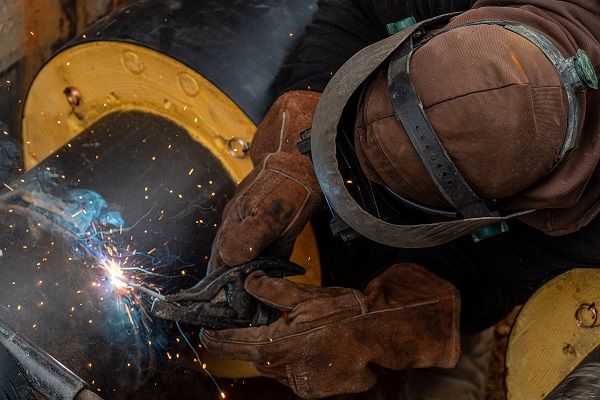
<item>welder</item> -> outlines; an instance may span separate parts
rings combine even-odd
[[[365,268],[385,268],[362,289],[302,285],[256,271],[245,280],[246,291],[265,304],[284,312],[284,317],[266,326],[203,331],[201,338],[207,350],[228,358],[251,362],[262,375],[282,381],[301,397],[312,398],[369,390],[377,381],[373,366],[409,371],[403,399],[474,399],[484,397],[490,344],[494,325],[533,293],[541,283],[572,267],[600,267],[600,220],[597,216],[600,206],[600,98],[595,71],[600,71],[600,4],[595,0],[437,0],[421,1],[321,0],[301,46],[283,66],[279,78],[280,94],[259,126],[249,153],[256,168],[240,183],[235,196],[229,203],[213,246],[210,270],[218,272],[265,255],[286,258],[305,223],[329,206],[335,217],[331,227],[348,238],[359,236],[395,249],[392,258],[375,267],[371,261]]]

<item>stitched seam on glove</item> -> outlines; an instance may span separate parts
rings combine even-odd
[[[304,323],[314,322],[328,317],[344,314],[351,311],[355,315],[360,310],[355,307],[347,307],[339,309],[326,313],[314,316],[309,319],[302,318],[301,321],[297,321],[298,317],[294,317],[290,316],[290,321],[297,324]]]
[[[280,237],[285,236],[291,228],[295,226],[300,217],[303,213],[311,197],[318,194],[309,187],[299,180],[292,176],[283,172],[266,166],[268,159],[276,153],[271,153],[264,159],[261,172],[259,173],[257,177],[248,187],[245,191],[248,191],[257,181],[258,183],[260,177],[268,171],[278,174],[296,183],[305,190],[306,194],[302,203],[294,214],[294,218],[288,223],[285,229],[281,232]],[[268,194],[266,194],[263,198],[258,201],[251,211],[252,216],[260,203]],[[243,219],[239,213],[240,220]]]
[[[209,331],[204,331],[203,335],[210,339],[224,343],[239,344],[267,345],[275,343],[275,342],[287,340],[291,338],[302,336],[324,329],[330,328],[331,326],[344,324],[345,323],[352,322],[358,319],[368,317],[372,315],[379,314],[391,313],[407,309],[436,304],[445,300],[452,300],[454,306],[456,302],[456,297],[454,296],[442,298],[430,301],[417,303],[397,308],[375,311],[335,321],[325,325],[315,327],[311,329],[277,338],[271,338],[265,341],[255,341],[255,342],[220,339],[215,338],[209,334]],[[245,328],[249,330],[253,328]]]
[[[339,314],[342,314],[347,311],[351,311],[355,312],[360,311],[362,315],[367,313],[365,306],[358,296],[358,290],[352,289],[352,294],[356,300],[357,305],[351,305],[343,308],[339,308],[323,314],[317,315],[310,319],[303,320],[302,322],[314,321],[326,317]],[[268,299],[250,292],[253,297],[262,302],[270,305],[278,309],[292,312],[299,306],[288,306],[275,302],[271,299]],[[313,304],[322,302],[324,299],[316,299],[302,302],[303,307],[307,307]],[[293,320],[292,316],[290,314],[290,320]]]
[[[262,201],[286,181],[282,180],[272,187],[272,191],[265,193],[265,195],[260,198],[254,198],[252,199],[257,200],[256,203],[248,213],[243,213],[243,206],[239,200],[235,203],[237,218],[241,221],[250,216],[255,215],[256,209],[261,205]],[[291,224],[296,221],[297,215],[301,214],[305,207],[308,202],[309,194],[307,193],[304,197],[304,199],[298,209],[295,213],[296,217],[288,224]],[[242,200],[241,199],[246,197],[245,193],[250,189],[257,183],[258,179],[248,186],[244,192],[239,195],[238,199]],[[263,171],[266,173],[268,171],[287,177],[287,175],[281,173],[275,170],[268,169]],[[305,190],[307,192],[305,185],[301,185]],[[262,170],[258,177],[259,177],[263,174]]]
[[[319,320],[325,318],[348,313],[350,311],[355,315],[360,310],[356,307],[349,306],[349,307],[342,308],[335,310],[322,314],[312,316],[310,319],[305,319],[300,315],[296,317],[292,316],[294,311],[293,309],[290,315],[290,322],[299,324],[309,322],[314,322]],[[301,319],[301,321],[297,322],[298,319]]]
[[[276,99],[259,126],[255,135],[255,142],[253,147],[261,147],[262,142],[276,139],[276,135],[264,135],[264,131],[270,126],[274,127],[276,120],[271,124],[264,125],[264,122],[269,120],[273,112],[280,109],[281,119],[281,126],[279,132],[279,142],[276,151],[283,151],[290,154],[289,149],[283,149],[283,142],[289,142],[290,138],[300,140],[299,136],[300,132],[310,127],[318,101],[322,93],[300,90],[294,90],[283,94]],[[299,107],[295,100],[304,98],[310,98],[314,103],[312,106],[307,104],[308,108],[304,107]],[[262,157],[266,152],[255,154],[251,152],[250,157],[254,160]],[[294,122],[299,120],[305,120],[306,122],[294,128]],[[289,109],[298,109],[298,113],[292,113]],[[293,118],[298,114],[301,118]],[[271,129],[273,134],[275,129]],[[261,139],[261,144],[257,142]],[[292,151],[296,151],[295,146]]]
[[[279,140],[279,145],[277,151],[281,151],[283,142],[283,138],[285,133],[285,129],[286,117],[287,111],[283,111],[282,114],[282,119],[280,131]]]
[[[303,377],[307,375],[306,373],[302,374],[294,374],[290,365],[285,365],[286,373],[288,380],[289,385],[290,383],[290,388],[296,393],[305,393],[308,388],[306,381],[302,382],[302,380],[296,379]]]
[[[267,299],[263,297],[259,296],[256,295],[251,292],[249,292],[253,297],[263,303],[268,304],[280,310],[287,311],[291,311],[296,307],[285,306],[285,305],[273,302],[271,299]]]
[[[273,156],[278,153],[270,153],[265,159],[263,163],[263,168],[261,172],[260,176],[264,170],[269,170],[275,173],[277,173],[297,183],[305,189],[309,193],[313,195],[318,195],[321,194],[317,191],[315,191],[303,182],[299,180],[295,177],[288,174],[283,171],[271,167],[267,167],[266,164],[269,158]],[[316,175],[314,178],[316,179]],[[258,181],[258,176],[257,179]]]
[[[272,170],[273,172],[278,173],[284,176],[300,185],[307,192],[302,203],[294,214],[294,219],[290,220],[286,227],[283,231],[280,236],[283,237],[287,234],[290,229],[295,226],[301,215],[303,215],[304,211],[306,207],[309,202],[311,195],[315,194],[307,186],[303,184],[299,181],[293,178],[288,175],[276,170]],[[301,227],[303,230],[304,226]]]
[[[363,315],[368,313],[366,307],[358,294],[358,291],[354,289],[352,289],[352,292],[357,301],[360,306],[361,312]]]
[[[272,154],[268,155],[263,162],[262,169],[256,177],[246,189],[245,189],[243,194],[240,194],[240,199],[245,196],[245,192],[246,193],[261,180],[262,176],[266,174],[268,170],[276,173],[280,172],[266,167],[267,160]],[[271,192],[267,192],[264,196],[259,199],[255,197],[255,204],[254,206],[247,215],[254,215],[255,211],[264,199],[264,198],[268,196],[272,191]],[[242,221],[245,217],[241,213],[241,208],[240,203],[241,202],[237,201],[237,205],[240,210],[238,216]],[[278,182],[274,189],[282,183]],[[285,178],[285,174],[281,174]]]
[[[343,314],[344,312],[351,311],[356,312],[363,309],[359,301],[359,306],[350,306],[342,308],[337,309],[327,313],[318,315],[310,319],[303,320],[302,322],[308,322],[317,320],[326,317],[339,314]],[[298,307],[296,306],[292,307],[281,304],[275,303],[270,299],[268,299],[252,294],[256,299],[264,303],[269,304],[278,309],[292,312]],[[301,303],[305,305],[317,303],[320,301],[318,300]],[[292,321],[295,319],[290,316],[290,320]]]

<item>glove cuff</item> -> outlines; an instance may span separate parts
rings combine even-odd
[[[376,348],[372,361],[381,366],[392,369],[436,367],[450,368],[455,366],[459,356],[460,346],[459,321],[460,309],[460,297],[456,288],[450,283],[434,274],[421,265],[413,263],[403,263],[394,265],[371,282],[365,290],[365,305],[368,309],[367,314],[375,319],[381,340],[373,342]]]
[[[311,127],[314,114],[321,94],[316,92],[302,90],[288,91],[277,98],[259,125],[252,141],[250,151],[250,156],[255,165],[260,164],[266,155],[280,151],[294,153],[298,153],[296,145],[300,140],[300,133]]]

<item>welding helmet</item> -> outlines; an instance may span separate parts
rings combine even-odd
[[[452,26],[447,15],[409,26],[356,54],[334,76],[324,92],[315,116],[311,132],[303,135],[310,138],[311,155],[317,176],[334,216],[331,229],[347,240],[360,234],[379,243],[400,247],[431,247],[470,233],[476,241],[507,230],[506,219],[530,213],[533,209],[503,208],[504,200],[552,175],[576,145],[581,123],[581,105],[578,93],[587,87],[597,88],[597,78],[583,49],[568,59],[542,34],[523,24],[495,20],[471,22]]]

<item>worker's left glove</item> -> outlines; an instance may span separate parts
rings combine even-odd
[[[287,318],[282,318],[267,326],[219,331],[203,330],[201,340],[208,351],[227,358],[252,362],[259,373],[288,385],[295,393],[304,398],[324,397],[342,393],[354,393],[367,390],[375,384],[376,377],[369,367],[370,363],[396,370],[412,367],[453,367],[459,356],[459,320],[460,298],[454,286],[417,264],[404,263],[393,266],[369,284],[364,293],[349,288],[325,288],[295,283],[284,279],[267,277],[261,270],[247,277],[245,289],[262,302],[289,313]]]
[[[258,127],[250,149],[250,156],[255,167],[239,184],[233,197],[224,209],[222,222],[214,240],[208,268],[209,273],[222,267],[241,265],[252,260],[261,255],[286,259],[290,256],[296,239],[310,219],[322,204],[323,196],[316,176],[309,158],[298,151],[297,144],[300,140],[300,133],[310,127],[321,94],[304,90],[286,92],[275,101]]]

